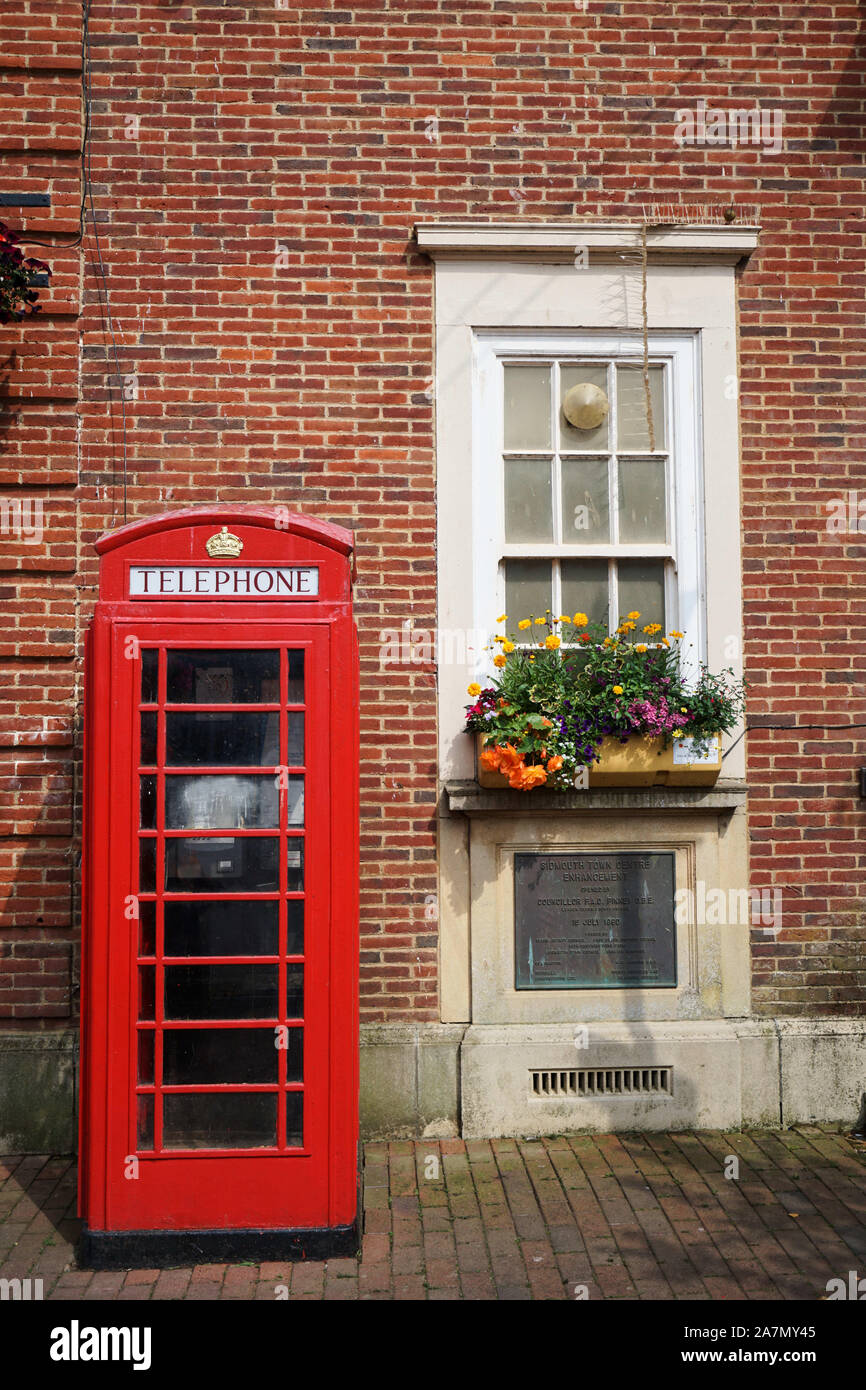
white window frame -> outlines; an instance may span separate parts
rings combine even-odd
[[[474,610],[482,624],[493,626],[496,616],[505,610],[504,558],[596,558],[603,556],[672,559],[665,582],[666,626],[686,633],[682,659],[687,674],[696,674],[698,663],[707,659],[704,514],[700,385],[700,333],[654,332],[648,335],[648,362],[664,364],[670,432],[668,444],[668,541],[664,544],[579,545],[505,542],[503,452],[504,404],[504,361],[526,364],[564,357],[603,357],[638,366],[643,360],[643,340],[639,334],[592,331],[506,331],[476,329],[473,334],[472,483]],[[490,673],[490,652],[479,651],[476,658],[474,678],[485,679]]]

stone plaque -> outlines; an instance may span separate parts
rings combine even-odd
[[[514,853],[516,986],[517,990],[672,987],[676,985],[676,934],[674,914],[675,858],[673,852],[620,852],[612,853]]]

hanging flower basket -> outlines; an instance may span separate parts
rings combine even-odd
[[[735,728],[744,705],[744,686],[730,670],[713,676],[703,664],[688,678],[681,666],[681,632],[664,635],[660,623],[648,623],[637,633],[638,611],[622,619],[614,635],[599,624],[590,624],[586,615],[520,619],[515,634],[501,633],[494,640],[496,676],[486,688],[475,682],[467,689],[474,703],[467,707],[466,729],[477,736],[477,777],[482,786],[530,791],[543,786],[555,791],[589,787],[706,786],[715,783],[722,766],[721,734]]]

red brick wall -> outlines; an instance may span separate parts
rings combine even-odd
[[[856,4],[595,3],[419,3],[338,8],[93,0],[93,191],[121,374],[136,377],[126,407],[127,517],[201,501],[277,501],[357,531],[362,672],[362,1009],[367,1020],[437,1017],[436,938],[424,901],[436,891],[434,672],[415,667],[379,669],[380,630],[435,623],[434,517],[432,267],[410,247],[413,223],[434,218],[637,218],[647,202],[760,208],[761,245],[740,280],[747,662],[753,722],[856,723],[863,715],[862,541],[826,531],[825,502],[866,485],[864,446],[863,13]],[[14,660],[0,730],[29,751],[11,750],[10,775],[45,789],[41,808],[27,797],[5,843],[9,869],[25,886],[0,938],[18,954],[50,922],[52,951],[69,940],[69,763],[76,671],[70,641],[79,640],[96,576],[91,540],[123,519],[123,434],[117,375],[91,225],[85,243],[81,358],[75,356],[74,252],[48,256],[68,274],[63,297],[43,322],[4,334],[14,346],[3,486],[42,489],[56,521],[44,557],[2,609]],[[755,934],[755,1007],[762,1012],[862,1013],[864,997],[862,803],[856,798],[855,769],[866,760],[863,730],[838,735],[753,732],[749,742],[753,884],[783,889],[784,928],[778,939]],[[52,189],[52,214],[75,223],[74,90],[79,5],[35,0],[4,7],[31,25],[3,66],[35,118],[0,125],[31,187]],[[702,99],[723,108],[760,103],[784,113],[784,150],[676,147],[675,112]],[[68,519],[74,464],[80,466],[76,519]],[[77,451],[72,415],[81,372]],[[68,570],[71,537],[78,551],[77,575]]]

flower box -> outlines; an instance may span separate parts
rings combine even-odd
[[[663,739],[633,733],[624,744],[618,738],[606,737],[601,744],[599,761],[588,764],[588,787],[646,787],[656,785],[708,786],[715,783],[721,771],[721,741],[718,733],[707,739],[703,756],[696,758],[692,739],[673,740],[665,747]],[[509,787],[508,779],[498,772],[485,770],[480,761],[484,735],[478,734],[476,738],[476,764],[478,785],[489,789]]]

